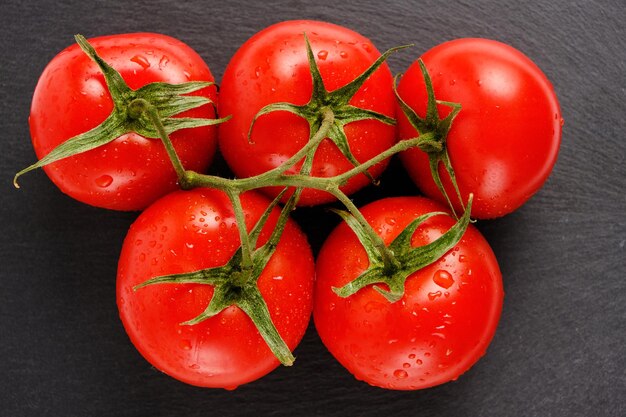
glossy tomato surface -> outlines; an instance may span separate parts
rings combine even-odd
[[[345,299],[332,292],[332,287],[341,287],[359,276],[368,266],[367,256],[356,236],[346,224],[342,223],[333,231],[324,244],[318,258],[316,268],[317,277],[314,313],[315,324],[322,341],[335,358],[358,379],[379,387],[402,390],[426,388],[453,380],[466,371],[484,354],[495,332],[502,308],[503,294],[501,275],[495,256],[486,241],[474,226],[470,225],[459,243],[441,259],[407,277],[404,297],[392,304],[370,285]],[[377,201],[363,207],[362,212],[367,220],[388,245],[414,219],[425,213],[444,210],[443,206],[422,197],[396,197]],[[451,217],[440,215],[432,218],[418,228],[412,238],[412,246],[423,246],[446,232],[455,223]]]
[[[495,218],[514,211],[535,194],[547,179],[556,161],[561,138],[561,111],[552,85],[540,69],[524,54],[508,45],[487,39],[458,39],[435,46],[421,57],[432,79],[435,95],[438,100],[460,103],[463,108],[455,120],[447,138],[447,147],[459,187],[466,202],[469,192],[474,193],[472,216],[479,218]],[[426,195],[440,201],[445,201],[432,179],[427,154],[415,148],[402,154],[403,162],[413,180]],[[425,116],[427,100],[425,85],[418,63],[414,62],[404,74],[398,86],[399,95],[421,116]],[[398,131],[401,139],[416,137],[417,133],[405,116],[398,114]],[[440,168],[440,175],[451,199],[455,194],[447,174]],[[441,117],[446,116],[450,108],[440,104],[439,109]],[[462,210],[455,198],[456,209]]]
[[[120,210],[140,210],[165,194],[176,189],[176,176],[165,150],[159,139],[148,139],[134,133],[128,133],[99,148],[61,160],[44,167],[48,176],[63,192],[78,200],[94,206]],[[97,65],[75,44],[62,51],[47,65],[38,82],[33,97],[29,121],[33,146],[40,159],[62,142],[97,126],[107,118],[113,109],[113,103],[102,74]],[[93,38],[89,40],[99,55],[120,74],[130,88],[137,89],[149,83],[161,81],[176,84],[192,81],[214,81],[211,72],[199,55],[188,46],[180,41],[164,35],[148,33],[134,33]],[[174,146],[186,168],[203,172],[211,161],[216,149],[216,127],[211,126],[180,130],[170,135]],[[210,104],[177,115],[176,117],[215,118],[215,113]],[[192,93],[216,100],[215,86]]]
[[[205,310],[213,294],[213,286],[198,284],[163,284],[147,286],[133,292],[133,287],[155,276],[195,271],[226,264],[239,246],[239,236],[231,204],[225,193],[208,189],[197,189],[189,192],[178,191],[160,199],[143,212],[131,227],[125,240],[119,262],[117,284],[117,298],[121,319],[132,342],[143,356],[158,369],[173,377],[190,384],[207,387],[233,388],[261,377],[275,368],[279,363],[268,347],[249,317],[237,307],[232,306],[213,317],[194,325],[179,324],[192,319]],[[294,222],[289,220],[276,251],[257,282],[275,326],[289,348],[293,350],[304,334],[311,314],[314,267],[312,254],[306,238]],[[242,196],[247,228],[251,229],[270,202],[258,193],[250,192]],[[278,217],[276,208],[260,236],[259,245],[266,241]]]
[[[232,58],[225,71],[220,88],[220,116],[232,115],[232,119],[219,127],[219,146],[228,164],[238,177],[248,177],[270,170],[288,159],[309,141],[309,123],[299,116],[283,111],[270,113],[257,119],[249,143],[248,134],[253,118],[263,107],[271,103],[286,102],[302,106],[311,99],[312,83],[303,33],[306,33],[326,88],[329,92],[346,85],[368,68],[381,55],[370,40],[351,30],[333,24],[314,21],[287,21],[268,27],[245,42]],[[364,162],[391,146],[395,140],[395,127],[373,120],[364,120],[346,124],[345,131],[351,151],[359,162]],[[387,65],[383,64],[364,84],[352,99],[349,104],[394,117],[395,101],[391,87],[392,79]],[[352,165],[330,139],[326,139],[319,147],[314,160],[311,176],[330,177],[351,169]],[[307,189],[302,194],[299,205],[315,205],[335,200],[331,195],[322,191]],[[365,175],[352,178],[342,190],[349,194],[367,185],[369,181]],[[373,177],[379,175],[386,167],[386,162],[369,169]],[[274,188],[267,191],[272,195],[277,195],[280,189]],[[288,172],[299,172],[300,164]]]

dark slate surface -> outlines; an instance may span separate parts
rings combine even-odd
[[[624,2],[620,1],[469,2],[401,1],[382,7],[380,2],[296,1],[280,2],[134,1],[84,2],[66,1],[4,1],[0,3],[0,127],[2,135],[0,220],[0,416],[127,416],[296,415],[355,416],[392,415],[435,416],[626,416],[626,264],[625,131],[626,43]],[[506,218],[478,223],[498,256],[505,279],[506,300],[498,332],[485,358],[457,382],[420,392],[394,392],[373,388],[355,380],[328,354],[311,327],[296,352],[298,359],[294,368],[280,368],[263,379],[233,391],[194,389],[157,372],[133,349],[118,319],[114,294],[117,258],[126,230],[137,214],[103,211],[82,205],[61,194],[41,172],[28,174],[18,192],[11,187],[12,174],[34,160],[27,124],[30,100],[38,76],[48,61],[80,32],[88,36],[137,31],[163,32],[189,43],[208,63],[219,81],[230,56],[249,36],[271,23],[296,17],[325,20],[348,26],[371,38],[380,50],[414,41],[415,49],[391,57],[392,71],[402,72],[419,53],[444,40],[466,36],[490,37],[509,43],[531,56],[551,79],[560,98],[566,124],[558,164],[546,185],[525,207]],[[396,163],[383,179],[384,189],[363,191],[356,198],[359,204],[384,195],[416,193]],[[316,250],[336,221],[331,215],[313,209],[296,213]],[[223,162],[213,171],[225,173]]]

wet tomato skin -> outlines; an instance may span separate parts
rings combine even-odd
[[[369,39],[349,29],[329,23],[305,20],[296,20],[275,24],[256,34],[242,45],[228,64],[220,85],[220,115],[232,115],[232,119],[219,127],[219,147],[229,165],[238,177],[251,177],[275,168],[303,147],[309,139],[309,123],[301,117],[284,111],[273,112],[257,119],[249,142],[248,134],[254,116],[265,106],[272,103],[283,102],[304,105],[311,99],[312,83],[303,34],[307,35],[327,91],[333,91],[349,83],[371,65],[381,55]],[[345,131],[351,151],[359,162],[366,162],[395,143],[395,127],[373,120],[362,120],[345,124]],[[395,100],[392,89],[392,75],[387,65],[383,64],[364,84],[351,100],[349,104],[395,117]],[[313,162],[311,176],[328,177],[338,175],[354,167],[328,138],[319,147]],[[308,206],[327,203],[336,200],[331,194],[319,190],[305,189],[298,204]],[[341,189],[349,195],[371,182],[365,175],[359,175],[350,179]],[[387,160],[369,169],[373,177],[380,175],[387,165]],[[278,186],[263,190],[274,197],[282,190]],[[299,173],[300,164],[287,172]]]
[[[171,163],[159,139],[148,139],[134,133],[128,133],[99,148],[61,160],[44,167],[45,172],[61,191],[79,201],[99,207],[120,210],[140,210],[165,194],[177,189],[176,176]],[[44,70],[35,88],[29,120],[32,143],[39,160],[54,148],[68,139],[92,129],[104,121],[113,110],[113,103],[102,74],[98,67],[75,43],[55,56]],[[92,38],[88,40],[103,59],[119,72],[130,88],[137,89],[151,82],[165,82],[176,84],[192,81],[214,81],[212,74],[200,56],[183,42],[165,35],[149,33],[133,33]],[[170,135],[175,148],[186,168],[203,172],[211,162],[217,146],[217,127],[210,126],[177,131]],[[204,105],[174,117],[215,118],[212,105]],[[191,94],[204,96],[215,102],[217,98],[215,86]]]
[[[429,50],[421,57],[431,77],[436,98],[445,101],[460,103],[462,107],[447,137],[447,148],[460,190],[466,202],[470,192],[474,194],[472,218],[493,218],[505,215],[517,209],[541,188],[555,165],[561,140],[562,122],[560,106],[552,85],[540,68],[521,52],[510,46],[493,40],[467,38],[445,42]],[[400,157],[410,176],[424,194],[441,202],[446,201],[433,181],[427,155],[416,147],[403,153]],[[419,116],[425,116],[427,97],[423,76],[416,60],[408,69],[398,85],[398,94]],[[398,131],[400,139],[414,138],[418,134],[402,113],[398,111]],[[455,196],[454,188],[441,166],[440,175],[449,196]],[[450,107],[439,105],[441,118],[449,113]],[[458,211],[463,211],[457,199],[452,199]]]
[[[366,253],[349,227],[343,222],[332,232],[321,249],[316,266],[316,297],[314,311],[315,324],[322,341],[335,358],[358,379],[379,387],[401,390],[412,390],[430,387],[454,380],[469,369],[485,352],[494,335],[501,312],[503,297],[501,274],[495,257],[487,242],[474,226],[470,226],[458,245],[437,262],[413,274],[407,279],[405,295],[398,302],[390,303],[370,285],[347,298],[341,298],[332,291],[332,287],[341,287],[364,271],[368,265]],[[440,204],[421,197],[396,197],[377,201],[361,208],[365,217],[388,245],[409,222],[424,213],[445,210]],[[412,246],[421,246],[432,241],[449,229],[455,222],[450,216],[436,216],[418,228],[412,239]]]
[[[121,319],[132,342],[139,351],[154,367],[175,378],[192,385],[232,389],[262,377],[277,367],[279,363],[248,316],[237,307],[232,306],[213,317],[194,325],[180,325],[205,311],[213,292],[212,286],[197,284],[163,284],[149,286],[133,291],[134,286],[156,276],[194,271],[226,264],[239,246],[239,236],[231,203],[224,193],[209,189],[197,189],[192,191],[171,193],[147,208],[132,225],[125,240],[119,261],[117,283],[117,301]],[[275,326],[286,343],[292,351],[304,335],[311,314],[314,267],[312,254],[305,236],[291,219],[287,225],[275,252],[258,281],[259,290],[264,298]],[[250,230],[270,202],[255,191],[241,195],[247,226]],[[260,237],[259,246],[266,241],[278,217],[276,208]]]

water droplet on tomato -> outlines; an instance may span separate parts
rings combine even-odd
[[[144,69],[147,69],[149,66],[150,68],[150,62],[144,56],[140,55],[135,55],[129,60],[139,65]]]
[[[422,365],[423,363],[424,362],[420,359],[417,359],[416,362],[417,365]]]
[[[166,67],[169,62],[169,57],[165,55],[163,55],[158,64],[160,70],[162,70]]]
[[[320,50],[317,55],[320,60],[324,60],[326,59],[328,55],[328,51],[324,50]]]
[[[95,181],[96,185],[102,188],[105,188],[111,185],[113,181],[113,178],[109,175],[105,174],[95,179]]]
[[[460,255],[459,258],[459,262],[466,262],[467,258],[466,255]]]
[[[560,121],[560,126],[563,126],[565,122],[563,118],[561,118]]]
[[[411,367],[410,363],[403,363],[403,368],[409,368]]]
[[[429,292],[428,294],[428,298],[432,301],[441,296],[442,294],[442,292],[441,291],[437,291],[435,292]]]
[[[453,79],[449,81],[449,85],[453,86],[454,85],[456,84],[456,80]]]
[[[191,347],[191,342],[188,340],[181,340],[179,343],[179,347],[184,350],[190,350],[192,346]]]
[[[200,369],[200,365],[194,363],[194,364],[189,365],[189,369],[190,368],[195,370]]]
[[[365,51],[370,52],[372,48],[371,49],[371,45],[367,43],[363,43],[362,46]]]
[[[437,270],[433,276],[433,281],[438,285],[443,288],[447,289],[451,287],[454,282],[454,280],[452,276],[448,271],[442,270]]]
[[[191,78],[191,74],[189,72],[185,71],[183,71],[183,73],[188,80],[192,79]]]
[[[259,77],[261,74],[262,70],[260,66],[258,66],[255,68],[255,72],[254,74],[255,78],[259,78]]]
[[[416,355],[417,354],[412,354],[414,353],[408,355],[409,360],[410,359],[415,359]]]
[[[404,379],[408,377],[408,373],[405,370],[401,369],[397,369],[399,370],[395,370],[393,374],[396,378]]]
[[[339,55],[341,56],[339,57],[346,59],[348,57],[348,53],[344,51],[340,51]]]
[[[141,253],[139,257],[139,260],[143,262],[143,260],[144,262],[146,257],[145,253]]]
[[[396,219],[391,217],[387,217],[386,219],[385,217],[385,221],[388,225],[392,226],[396,224]]]
[[[453,351],[451,349],[447,349],[446,352],[446,356],[450,356],[451,355]]]
[[[381,310],[384,306],[384,304],[374,301],[369,301],[369,302],[365,304],[364,308],[365,312],[369,313],[373,311]]]

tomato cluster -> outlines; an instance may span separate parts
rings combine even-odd
[[[394,80],[385,60],[398,47],[381,54],[370,40],[351,30],[333,24],[311,21],[287,21],[268,27],[243,44],[226,68],[218,94],[209,68],[191,48],[165,35],[141,33],[86,39],[77,35],[77,43],[57,55],[44,71],[35,90],[30,119],[33,146],[40,160],[15,176],[42,166],[61,191],[87,204],[119,210],[144,210],[131,226],[120,254],[117,281],[117,302],[124,327],[139,352],[159,370],[189,384],[230,389],[262,377],[281,363],[288,365],[313,313],[315,327],[328,350],[358,379],[387,389],[422,389],[457,379],[485,353],[497,327],[503,300],[502,276],[491,248],[469,219],[498,217],[516,210],[542,186],[555,162],[560,142],[562,120],[558,102],[548,79],[530,59],[510,46],[486,39],[458,39],[432,48]],[[395,153],[399,153],[409,175],[426,196],[386,198],[357,209],[348,196],[375,181]],[[316,261],[305,236],[288,214],[299,205],[315,206],[335,201],[346,208],[337,212],[344,220],[324,242]],[[218,145],[227,163],[239,179],[227,179],[204,174]]]

